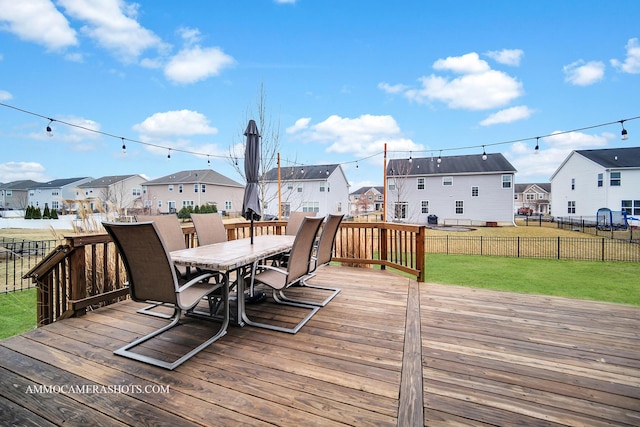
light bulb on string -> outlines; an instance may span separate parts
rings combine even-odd
[[[536,144],[534,152],[535,154],[539,154],[539,137],[536,137]]]
[[[50,118],[49,117],[50,122],[49,123],[46,127],[46,132],[49,137],[53,137],[53,132],[51,126],[51,122],[52,124],[54,120]]]
[[[209,168],[211,165],[210,159],[208,154],[207,156],[207,164]]]
[[[170,160],[171,158],[171,150],[169,147],[168,152],[167,159]]]
[[[125,154],[126,154],[126,147],[124,139],[124,137],[121,137],[122,143],[122,153]]]
[[[620,121],[622,128],[621,135],[621,139],[624,140],[628,140],[628,133],[626,129],[624,127],[624,120],[622,120]]]
[[[483,147],[482,160],[487,160],[487,155],[485,150],[485,146],[483,144],[482,149]]]
[[[440,164],[442,162],[441,153],[442,150],[440,150],[439,157],[437,159],[437,163]]]
[[[412,153],[410,150],[409,163],[412,163],[413,159],[412,161]]]

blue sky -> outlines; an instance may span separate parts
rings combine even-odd
[[[353,188],[382,184],[383,147],[386,142],[389,158],[459,155],[502,152],[518,171],[516,182],[545,182],[572,149],[639,146],[640,119],[624,122],[630,138],[622,142],[620,120],[640,117],[640,34],[638,1],[444,1],[296,0],[190,1],[148,0],[133,2],[118,0],[0,0],[0,182],[139,173],[151,179],[182,170],[211,168],[243,183],[228,155],[244,140],[242,134],[250,117],[258,121],[257,106],[262,86],[265,99],[269,140],[276,131],[282,166],[341,163]],[[614,124],[574,132],[570,131],[607,123]],[[53,136],[45,134],[50,117]]]

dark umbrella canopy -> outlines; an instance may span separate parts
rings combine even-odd
[[[261,219],[261,208],[259,198],[259,187],[258,182],[259,178],[260,156],[260,137],[257,126],[254,120],[250,120],[244,134],[246,138],[245,157],[244,161],[246,184],[244,195],[242,213],[243,217],[252,221]],[[253,240],[253,223],[251,229],[251,237]]]

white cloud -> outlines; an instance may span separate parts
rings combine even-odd
[[[330,144],[326,151],[331,153],[350,154],[362,158],[383,151],[385,142],[387,145],[387,149],[391,151],[395,150],[418,151],[422,149],[421,145],[416,144],[409,139],[404,138],[396,121],[390,116],[376,116],[367,114],[354,118],[345,118],[335,115],[330,116],[323,122],[309,126],[307,119],[300,119],[290,128],[294,137],[306,143],[315,143]]]
[[[599,81],[604,77],[605,67],[604,63],[597,61],[584,62],[584,60],[578,60],[562,68],[565,74],[565,81],[577,86],[587,86],[595,83]]]
[[[51,51],[60,50],[78,44],[76,33],[70,26],[65,16],[59,12],[51,1],[45,0],[18,1],[14,0],[0,0],[0,29],[10,32],[24,40],[41,44]]]
[[[480,125],[485,126],[504,123],[510,123],[519,120],[525,119],[531,116],[534,111],[526,106],[517,106],[502,110],[492,114],[484,120],[480,122]]]
[[[0,163],[0,182],[9,182],[21,180],[33,180],[39,182],[47,182],[50,178],[45,173],[45,168],[42,164],[35,162],[12,162]]]
[[[485,54],[499,63],[511,66],[519,66],[521,59],[524,54],[523,50],[517,49],[505,49],[498,51],[490,51]]]
[[[278,4],[294,4],[298,1],[296,0],[273,0]]]
[[[216,47],[208,48],[202,48],[198,46],[184,48],[166,64],[164,71],[166,77],[170,80],[177,83],[193,83],[219,74],[225,68],[234,64],[235,60],[230,56],[224,53],[221,49]]]
[[[176,136],[199,135],[212,135],[217,134],[218,129],[210,126],[209,121],[204,115],[198,112],[184,109],[177,111],[172,111],[156,113],[146,119],[141,123],[134,125],[133,129],[145,136],[150,138],[159,137]]]
[[[409,86],[401,84],[391,85],[387,83],[383,82],[380,82],[377,87],[385,92],[390,94],[394,94],[401,93],[410,88],[409,87]]]
[[[311,120],[311,118],[299,118],[294,124],[294,125],[286,129],[286,133],[291,134],[297,133],[298,132],[304,129],[307,129]]]
[[[490,67],[486,61],[480,59],[478,54],[474,52],[457,57],[448,57],[445,59],[438,59],[433,65],[434,70],[448,70],[460,74],[470,74],[483,73],[490,70]]]
[[[613,66],[621,71],[632,74],[640,74],[640,45],[637,38],[632,38],[626,43],[627,56],[623,62],[616,59],[613,59],[610,61]]]
[[[489,70],[485,72],[469,74],[453,79],[433,75],[420,78],[423,88],[406,90],[405,95],[408,99],[421,103],[429,101],[440,101],[446,104],[449,108],[456,109],[482,110],[502,107],[523,94],[522,84],[512,77],[502,72],[494,70]]]
[[[146,50],[152,48],[165,49],[166,47],[158,36],[151,31],[143,27],[136,21],[138,4],[133,3],[129,4],[121,0],[104,0],[100,1],[90,0],[58,0],[68,14],[76,19],[86,22],[80,31],[93,39],[100,45],[111,52],[124,62],[133,62]]]
[[[0,90],[0,101],[5,101],[9,100],[13,98],[12,94],[9,92],[4,90]]]

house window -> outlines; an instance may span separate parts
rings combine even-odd
[[[319,202],[315,201],[317,202],[303,202],[302,207],[302,211],[305,212],[315,212],[315,213],[319,212]]]
[[[421,201],[421,212],[424,214],[428,214],[429,212],[429,203],[430,202],[422,200],[424,201]]]
[[[140,196],[141,194],[141,189],[137,188],[135,188],[132,190],[132,194],[135,198],[135,196]]]
[[[230,201],[225,201],[225,210],[230,211],[232,208],[232,202]]]
[[[449,176],[447,177],[443,177],[442,180],[442,185],[445,186],[452,186],[453,184],[453,177]]]
[[[158,208],[162,208],[162,201],[160,200],[158,200],[157,205]]]
[[[201,192],[204,193],[206,192],[206,184],[201,184]]]
[[[575,206],[576,202],[574,201],[568,201],[568,208],[567,213],[570,214],[575,214],[576,210],[575,211]]]
[[[325,183],[323,182],[320,183],[319,191],[321,192],[325,192]]]
[[[478,197],[479,195],[479,187],[477,186],[472,186],[471,191],[471,196],[474,197]]]
[[[12,190],[6,190],[6,196],[8,197],[12,197]]]
[[[425,178],[417,178],[417,189],[420,190],[424,190],[425,188]]]
[[[620,186],[621,184],[621,172],[611,172],[610,177],[610,186]]]
[[[527,195],[526,193],[526,199],[527,201],[531,201],[535,200],[535,194],[528,193]]]
[[[407,217],[408,203],[406,202],[396,202],[394,205],[395,218],[398,219],[406,219]]]
[[[183,199],[182,206],[185,207],[189,207],[189,206],[193,207],[194,205],[194,201],[184,200]]]
[[[282,217],[284,218],[288,218],[290,215],[291,210],[290,203],[282,203],[281,206]]]
[[[603,173],[598,173],[597,176],[597,186],[599,187],[603,187]]]
[[[144,200],[143,205],[146,208],[150,208],[152,205],[152,201],[150,200]]]
[[[388,190],[393,191],[396,189],[395,179],[389,179],[388,182]]]
[[[174,185],[169,185],[168,187],[168,191],[172,192],[173,190],[174,192]]]
[[[337,212],[342,212],[342,203],[340,202],[338,202],[337,207]]]
[[[464,202],[460,200],[456,201],[455,202],[455,213],[458,214],[463,214],[464,212]]]
[[[183,191],[183,184],[179,184],[178,189],[179,193],[182,193]]]
[[[293,183],[289,182],[288,184],[287,182],[287,190],[291,190],[289,191],[293,190]]]
[[[360,196],[361,195],[354,195],[354,199],[355,201],[359,200]]]
[[[538,199],[543,200],[544,198],[544,193],[539,193],[538,195]]]
[[[142,187],[143,194],[147,194],[147,187],[145,186]]]
[[[297,187],[297,192],[299,193],[303,192],[303,188],[302,184],[299,184]]]
[[[194,184],[194,193],[198,193],[199,187],[199,185],[198,184]]]
[[[631,215],[635,216],[640,215],[640,200],[622,200],[621,205],[621,210],[627,214],[627,215]]]
[[[59,202],[57,201],[52,201],[52,209],[54,210],[58,210],[59,208]]]
[[[575,178],[572,178],[571,181],[571,190],[575,190]]]
[[[512,188],[512,175],[502,175],[502,188],[504,189],[508,189]]]

